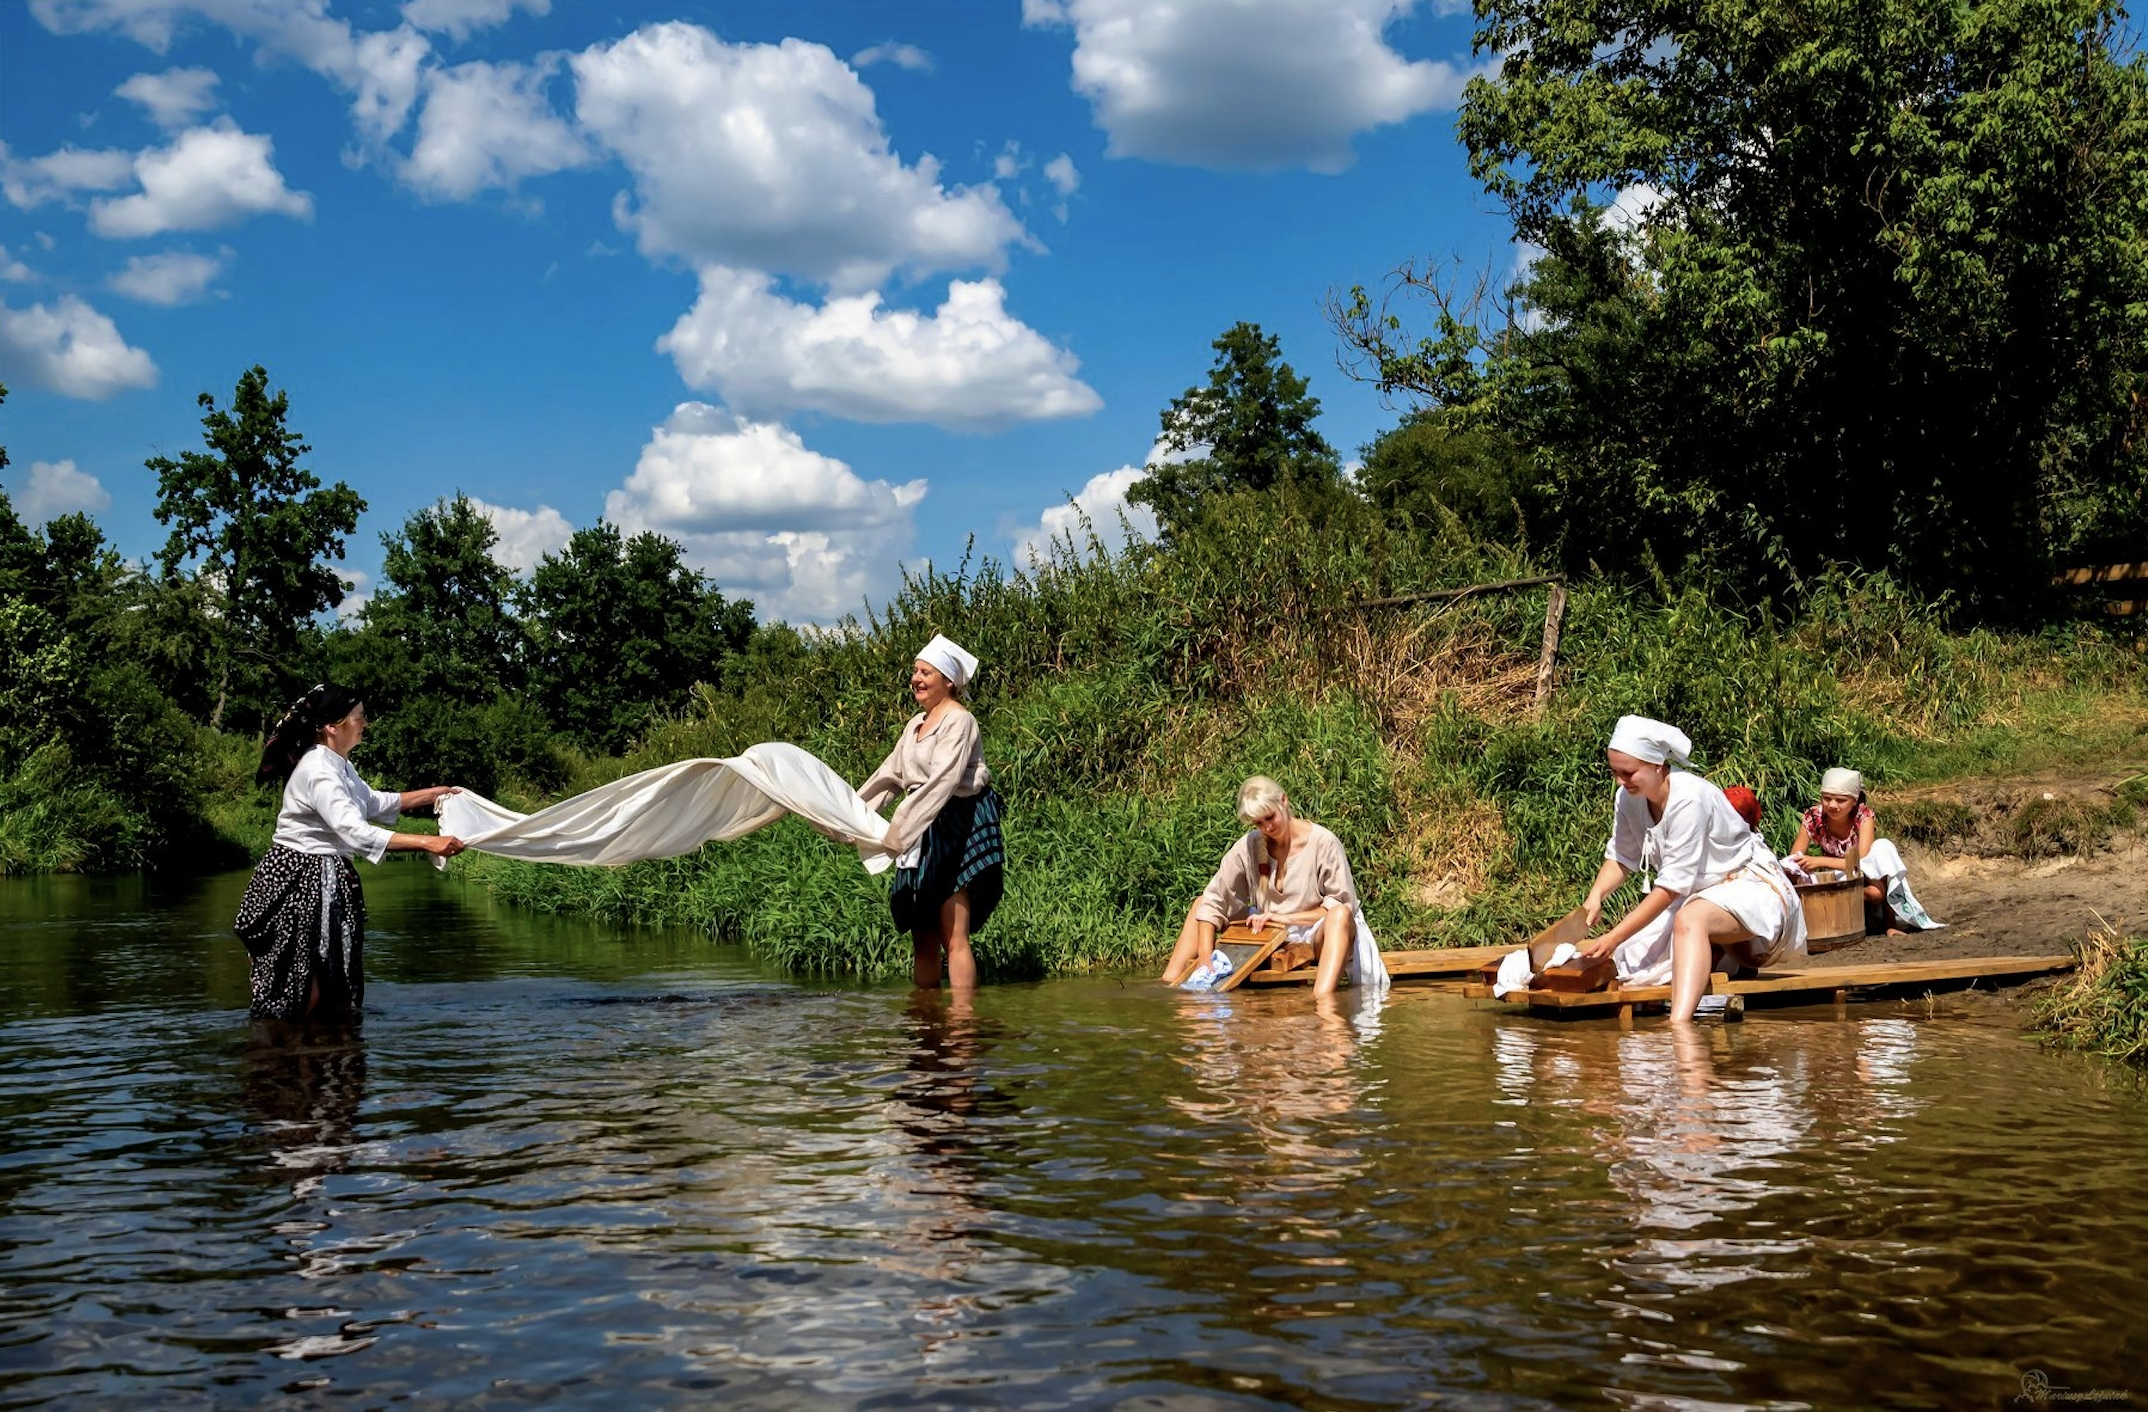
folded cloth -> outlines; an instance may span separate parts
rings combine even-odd
[[[1920,930],[1940,929],[1946,925],[1931,918],[1910,890],[1906,866],[1897,848],[1890,840],[1878,839],[1861,861],[1860,870],[1864,878],[1884,883],[1886,902],[1895,919],[1903,925]]]
[[[1503,958],[1499,966],[1493,989],[1495,998],[1502,998],[1511,991],[1527,989],[1536,974],[1530,969],[1530,948],[1524,947]],[[1552,952],[1546,962],[1546,968],[1563,964],[1574,959],[1580,954],[1577,947],[1569,943],[1560,943]]]
[[[737,758],[688,760],[635,774],[523,816],[469,791],[440,798],[440,828],[478,851],[529,861],[581,866],[611,866],[690,853],[706,842],[733,840],[791,813],[856,846],[866,870],[878,874],[894,862],[885,847],[886,825],[839,775],[812,754],[784,742],[753,745]]]

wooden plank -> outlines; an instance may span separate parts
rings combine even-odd
[[[1272,926],[1257,934],[1234,927],[1217,938],[1216,947],[1231,957],[1233,971],[1211,989],[1218,993],[1228,992],[1243,984],[1250,975],[1265,965],[1270,955],[1288,940],[1288,927]]]
[[[1505,946],[1386,951],[1382,953],[1383,961],[1392,979],[1454,977],[1470,975],[1488,964],[1495,964],[1517,947]],[[1311,983],[1316,974],[1316,966],[1306,965],[1288,972],[1262,970],[1248,977],[1245,984],[1256,986]]]
[[[2060,586],[2083,586],[2102,583],[2124,582],[2148,579],[2148,562],[2131,563],[2103,566],[2081,566],[2061,570],[2053,579],[2054,584]]]
[[[2027,976],[2072,970],[2077,962],[2070,954],[1949,959],[1799,970],[1769,970],[1754,980],[1726,981],[1720,973],[1712,977],[1709,994],[1763,995],[1802,992],[1846,992],[1855,989],[2000,977]],[[1549,1010],[1612,1009],[1671,999],[1670,985],[1577,994],[1536,990],[1511,992],[1503,999],[1508,1003]],[[1489,985],[1471,984],[1463,991],[1469,998],[1493,999]]]
[[[1401,606],[1423,602],[1454,601],[1479,594],[1522,589],[1551,584],[1562,584],[1565,580],[1565,574],[1549,575],[1470,585],[1458,588],[1427,591],[1358,601],[1342,606],[1346,609]]]

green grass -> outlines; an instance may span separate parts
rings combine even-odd
[[[2075,946],[2081,966],[2041,996],[2032,1007],[2031,1020],[2053,1043],[2136,1064],[2148,1063],[2148,938],[2122,935],[2103,928]]]
[[[768,631],[683,718],[659,724],[626,759],[581,761],[567,791],[679,758],[732,754],[765,738],[796,741],[856,781],[880,760],[911,708],[905,688],[911,653],[935,631],[946,631],[985,660],[974,703],[1008,812],[1008,897],[976,949],[987,975],[1027,976],[1154,964],[1237,827],[1232,816],[1236,784],[1252,772],[1280,778],[1303,813],[1334,828],[1348,846],[1371,924],[1389,945],[1466,944],[1509,940],[1573,904],[1600,861],[1612,788],[1601,755],[1613,721],[1629,710],[1675,721],[1694,735],[1696,769],[1761,792],[1771,838],[1785,844],[1829,765],[1853,764],[1879,789],[2088,754],[2118,758],[2139,741],[2141,660],[2127,640],[2096,624],[2016,635],[1950,629],[1943,608],[1911,602],[1882,579],[1814,585],[1795,620],[1688,589],[1594,581],[1573,585],[1556,693],[1541,719],[1530,713],[1528,688],[1542,632],[1542,590],[1421,608],[1354,610],[1362,598],[1529,574],[1525,557],[1484,545],[1405,539],[1366,514],[1307,525],[1253,500],[1225,507],[1210,531],[1166,549],[1059,553],[1018,573],[993,564],[911,579],[884,609],[822,636]],[[906,967],[907,947],[853,856],[792,823],[682,859],[599,873],[479,860],[469,870],[511,902],[621,921],[696,925],[801,971],[890,976]],[[2045,847],[2094,824],[2052,815],[2029,832]]]

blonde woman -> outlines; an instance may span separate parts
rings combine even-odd
[[[1225,855],[1212,881],[1190,908],[1162,978],[1166,984],[1176,985],[1211,958],[1218,930],[1242,919],[1258,929],[1273,925],[1288,928],[1290,940],[1312,942],[1318,949],[1315,995],[1333,994],[1347,968],[1360,987],[1381,988],[1389,981],[1376,944],[1363,921],[1351,869],[1340,840],[1329,829],[1294,815],[1284,789],[1270,777],[1247,778],[1238,794],[1238,819],[1252,827]]]

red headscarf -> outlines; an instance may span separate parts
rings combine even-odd
[[[1754,790],[1742,785],[1734,785],[1724,790],[1725,797],[1737,813],[1756,831],[1762,826],[1762,808]]]

